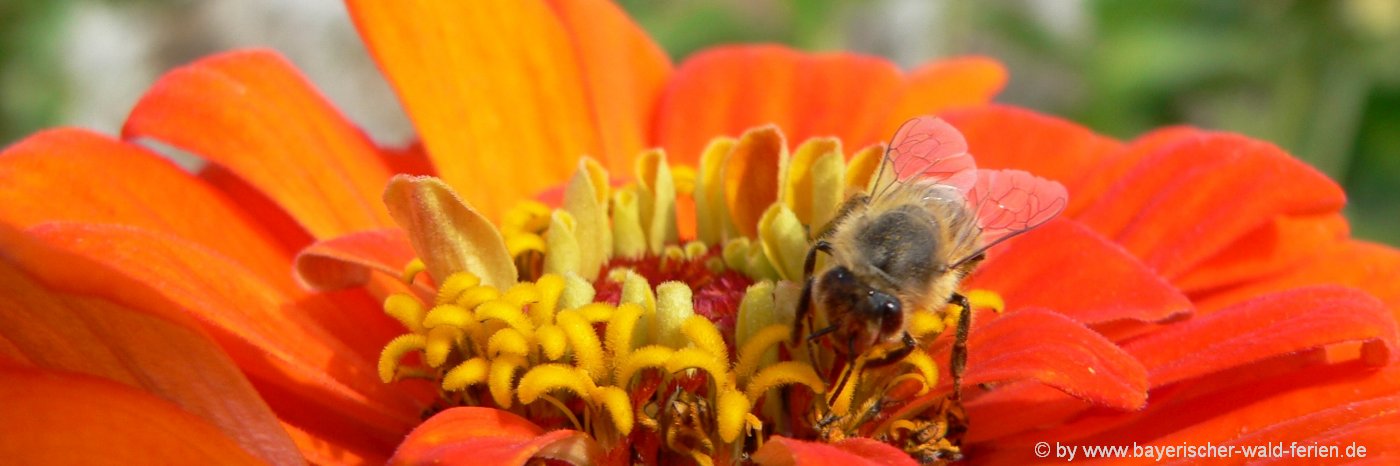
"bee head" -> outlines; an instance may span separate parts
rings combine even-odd
[[[858,351],[879,341],[885,340],[899,333],[903,327],[903,304],[897,296],[871,284],[843,265],[837,265],[824,272],[816,283],[816,298],[820,307],[826,311],[828,319],[837,326],[837,340],[854,340],[850,344]]]

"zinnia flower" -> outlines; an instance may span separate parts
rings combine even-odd
[[[1,385],[0,452],[18,462],[320,463],[448,460],[522,464],[532,457],[619,463],[681,460],[834,463],[954,458],[1021,463],[1039,459],[1036,443],[1178,445],[1286,442],[1366,445],[1374,457],[1395,452],[1400,376],[1394,358],[1400,253],[1349,239],[1338,186],[1265,142],[1186,128],[1165,129],[1125,144],[1026,110],[984,105],[1005,80],[1000,66],[980,57],[937,62],[904,74],[883,60],[847,54],[808,55],[773,46],[727,47],[700,53],[674,70],[653,43],[612,5],[600,2],[348,2],[351,13],[418,129],[422,144],[401,150],[377,147],[340,115],[286,62],[266,51],[232,52],[166,74],[134,108],[120,140],[70,128],[39,132],[0,154]],[[866,186],[883,139],[912,115],[937,112],[963,132],[979,167],[1021,169],[1065,184],[1071,200],[1063,217],[996,248],[961,288],[975,298],[962,410],[950,400],[950,319],[916,318],[926,348],[888,370],[860,373],[840,384],[844,366],[826,346],[785,345],[809,237],[846,193]],[[186,174],[136,143],[148,139],[185,149],[212,162],[199,175]]]

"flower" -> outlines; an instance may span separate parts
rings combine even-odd
[[[420,421],[444,397],[432,385],[382,384],[382,349],[428,319],[409,319],[417,286],[479,281],[501,287],[503,305],[516,298],[516,309],[542,302],[552,289],[537,280],[534,293],[500,270],[538,266],[579,272],[606,244],[574,213],[573,234],[553,238],[556,254],[573,240],[580,257],[541,266],[530,261],[531,233],[545,243],[571,225],[566,216],[550,214],[547,231],[532,223],[531,206],[517,218],[508,208],[575,173],[625,173],[629,160],[648,145],[663,147],[675,174],[693,166],[695,179],[707,179],[702,152],[712,137],[738,135],[771,120],[794,143],[833,133],[847,149],[879,142],[904,118],[954,105],[984,103],[1001,85],[1001,69],[982,58],[939,62],[904,76],[886,62],[854,55],[806,55],[775,47],[722,48],[693,57],[674,71],[646,37],[611,5],[596,2],[348,3],[359,27],[423,137],[422,148],[392,150],[373,146],[284,62],[264,51],[216,55],[163,77],[137,106],[118,140],[70,128],[38,133],[0,154],[0,309],[6,458],[119,462],[381,462],[395,451],[442,447],[439,453],[561,458],[606,454],[588,451],[599,429],[546,431],[564,412],[589,412],[591,424],[623,432],[617,392],[590,374],[549,366],[535,381],[581,384],[555,419],[527,419],[487,407],[454,408]],[[1019,168],[1065,183],[1072,201],[1064,217],[995,249],[964,288],[994,291],[1005,302],[1003,314],[982,312],[973,319],[965,406],[971,423],[962,449],[971,460],[1029,462],[1036,442],[1164,445],[1349,441],[1394,452],[1396,250],[1347,239],[1340,189],[1324,177],[1271,146],[1241,137],[1172,127],[1124,145],[1062,121],[1007,107],[981,107],[943,113],[965,135],[983,167]],[[773,202],[790,198],[797,223],[816,224],[802,187],[802,144],[787,158],[785,141],[743,136],[751,150],[723,157],[751,182],[721,193],[744,254],[720,252],[726,266],[750,275],[791,279],[791,221]],[[886,444],[855,437],[831,445],[776,437],[756,453],[761,461],[909,460]],[[403,199],[440,208],[393,211],[377,202],[392,173],[437,174],[480,212],[419,217],[402,213],[451,212],[456,206],[432,181],[394,182]],[[573,351],[616,351],[623,346],[596,340],[594,347],[579,321],[605,320],[627,306],[579,308],[556,327]],[[675,319],[701,369],[721,373],[710,319]],[[148,137],[200,154],[215,164],[196,177],[181,172],[132,142]],[[426,278],[398,279],[414,237],[471,238],[469,241],[430,241]],[[949,393],[945,375],[927,393],[887,407],[896,415],[927,412]],[[687,259],[706,257],[672,241],[690,227],[630,229]],[[321,288],[363,284],[347,291],[307,292],[292,277],[293,254],[302,278]],[[946,340],[934,341],[930,361],[947,361]],[[501,308],[492,323],[525,325]],[[696,235],[714,234],[715,220],[696,222]],[[579,170],[576,157],[595,155],[598,167]],[[597,195],[607,177],[582,176]],[[517,350],[499,336],[494,357]],[[714,214],[695,196],[699,216]],[[860,81],[862,93],[838,92]]]

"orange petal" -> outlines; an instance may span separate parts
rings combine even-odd
[[[1119,246],[1077,222],[1059,219],[998,246],[970,279],[965,288],[993,290],[1001,295],[1008,309],[1013,310],[1028,307],[1042,307],[1051,309],[1086,324],[1100,324],[1117,321],[1156,322],[1191,312],[1192,303],[1172,285]]]
[[[775,126],[766,126],[747,131],[726,157],[721,168],[722,172],[725,201],[732,220],[743,236],[757,238],[758,222],[770,204],[778,200],[781,174],[787,162],[787,150],[783,133]]]
[[[1357,290],[1333,286],[1318,286],[1265,295],[1208,315],[1170,326],[1161,331],[1135,341],[1125,347],[1148,369],[1152,386],[1156,387],[1278,356],[1345,342],[1359,342],[1374,348],[1363,352],[1375,364],[1383,364],[1396,353],[1400,332],[1390,311],[1372,297]]]
[[[30,366],[63,372],[73,372],[100,377],[149,392],[212,424],[243,449],[272,464],[295,464],[301,461],[295,445],[284,434],[274,415],[232,361],[196,327],[195,322],[184,314],[140,312],[97,299],[66,296],[52,292],[5,262],[0,260],[0,322],[0,339]],[[67,431],[70,426],[56,426],[55,432]],[[4,402],[13,407],[16,400],[6,397]],[[81,397],[85,399],[94,395],[86,392]],[[14,456],[2,455],[13,462]]]
[[[310,423],[319,417],[354,424],[358,430],[388,440],[400,435],[416,420],[419,405],[406,394],[383,385],[372,372],[379,347],[393,335],[394,324],[369,300],[357,306],[337,305],[349,302],[281,290],[224,257],[170,235],[119,226],[71,224],[46,224],[31,229],[29,234],[67,254],[56,261],[51,254],[37,254],[37,248],[17,246],[15,237],[0,238],[11,259],[49,286],[67,292],[90,294],[136,309],[156,309],[171,313],[189,312],[233,358],[282,418],[286,419],[288,406],[299,409]],[[296,403],[277,403],[292,398]]]
[[[605,150],[592,107],[586,81],[591,75],[581,66],[567,29],[549,7],[540,1],[392,2],[352,0],[346,3],[365,42],[394,87],[416,127],[440,176],[492,219],[499,219],[509,206],[569,177],[580,156]]]
[[[454,272],[467,271],[479,276],[485,284],[503,289],[515,284],[517,272],[499,231],[472,207],[465,204],[451,188],[437,178],[398,175],[391,180],[384,194],[384,201],[397,222],[407,233],[414,250],[424,261],[431,276],[440,282]]]
[[[918,464],[906,453],[888,444],[865,438],[851,438],[830,444],[802,441],[775,435],[753,454],[753,460],[762,466],[825,465],[912,466]]]
[[[735,136],[752,127],[775,123],[795,144],[817,136],[836,136],[849,147],[860,147],[887,137],[884,126],[892,103],[904,85],[900,72],[892,63],[880,58],[847,53],[805,54],[778,45],[718,47],[692,56],[678,68],[659,104],[654,138],[678,164],[696,165],[701,152],[710,139],[720,136]]]
[[[1144,158],[1080,215],[1079,220],[1114,239],[1169,279],[1174,279],[1251,231],[1264,225],[1278,215],[1325,214],[1339,211],[1345,199],[1341,189],[1323,174],[1286,154],[1274,146],[1235,135],[1210,134],[1192,136],[1171,144]]]
[[[481,407],[457,407],[438,413],[413,430],[398,448],[389,464],[467,464],[524,465],[533,458],[557,459],[575,464],[593,464],[603,456],[602,449],[585,433],[569,430],[560,430],[546,433],[528,420],[506,411]]]
[[[310,289],[319,290],[331,290],[362,286],[369,281],[371,270],[397,277],[402,274],[403,267],[416,257],[406,233],[402,229],[392,228],[358,232],[328,240],[318,242],[301,251],[296,258],[295,269],[297,279]]]
[[[1071,122],[1015,107],[996,105],[991,105],[947,112],[941,116],[962,132],[979,169],[1020,169],[1064,184],[1068,189],[1072,199],[1078,195],[1076,188],[1078,183],[1090,169],[1103,162],[1109,154],[1120,149],[1122,145],[1113,139],[1101,136]]]
[[[882,127],[882,135],[893,134],[899,126],[909,119],[920,115],[940,113],[953,108],[972,106],[988,103],[1004,87],[1009,77],[1005,67],[997,61],[988,57],[969,56],[943,59],[925,64],[909,72],[903,92],[893,106]]]
[[[216,427],[170,403],[133,388],[94,377],[21,369],[0,369],[4,384],[0,384],[0,399],[5,400],[5,407],[0,410],[0,457],[13,464],[240,464],[254,465],[266,463],[246,451]],[[298,464],[298,458],[264,459],[279,464]]]
[[[123,138],[153,138],[191,152],[223,166],[271,197],[316,237],[327,237],[355,230],[391,225],[386,210],[376,201],[389,174],[372,142],[326,101],[285,59],[267,49],[218,54],[171,72],[162,77],[136,105],[123,128]]]
[[[585,87],[602,141],[603,152],[597,155],[606,166],[616,171],[626,168],[635,154],[650,146],[649,133],[653,109],[671,72],[671,62],[662,49],[615,4],[600,0],[549,0],[549,5],[559,17],[568,33],[581,66]]]
[[[290,253],[278,240],[259,228],[259,219],[243,212],[226,197],[161,157],[142,148],[80,129],[56,129],[35,134],[6,149],[0,157],[0,197],[7,200],[0,204],[0,221],[22,227],[50,221],[69,221],[128,225],[175,235],[225,254],[258,274],[286,276]]]

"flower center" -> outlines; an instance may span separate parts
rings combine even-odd
[[[441,386],[440,408],[464,405],[487,406],[516,412],[548,429],[569,428],[587,432],[606,447],[633,462],[666,463],[686,457],[700,464],[743,462],[770,434],[835,441],[855,435],[887,441],[924,460],[957,457],[958,439],[966,423],[959,404],[944,393],[930,393],[939,380],[939,367],[928,351],[916,350],[888,364],[842,353],[826,340],[791,341],[803,285],[802,261],[815,223],[835,210],[818,199],[797,199],[798,213],[780,200],[746,218],[757,222],[749,236],[733,225],[746,221],[740,208],[716,208],[714,170],[678,170],[673,174],[659,151],[639,156],[636,183],[613,189],[601,167],[586,159],[567,186],[559,209],[530,200],[509,211],[499,230],[520,277],[505,289],[485,285],[480,278],[465,271],[438,278],[434,296],[396,294],[386,298],[383,308],[409,331],[386,344],[377,369],[385,383],[407,378],[427,379]],[[907,330],[924,348],[947,328],[955,327],[957,312],[922,310],[907,314]],[[681,242],[676,219],[677,195],[695,199],[700,240]],[[998,296],[975,290],[967,294],[975,307],[1001,308]],[[426,269],[420,260],[407,266],[402,278],[410,284]],[[850,177],[824,175],[807,177],[834,183]],[[841,189],[813,185],[812,193]]]

